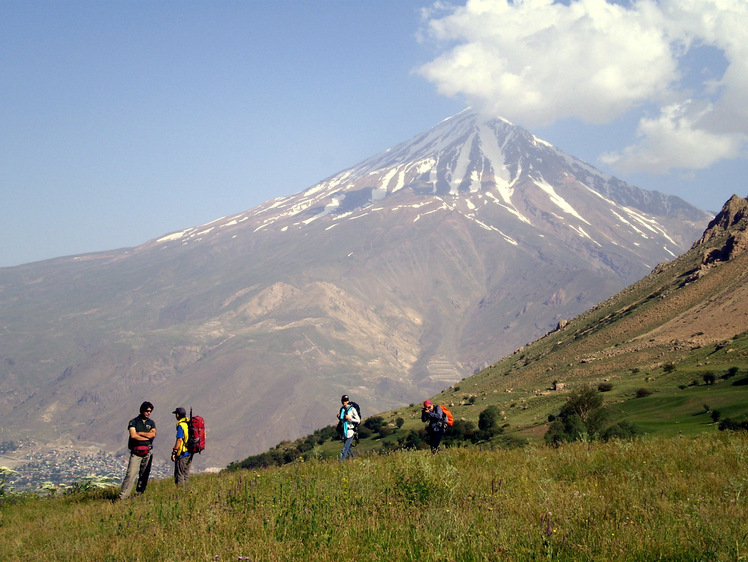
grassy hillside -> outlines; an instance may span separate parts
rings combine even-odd
[[[419,449],[415,439],[422,428],[419,404],[380,414],[380,429],[357,446],[358,459],[341,463],[332,458],[341,450],[329,427],[293,443],[281,443],[267,457],[284,466],[243,470],[238,462],[221,474],[194,476],[188,488],[176,490],[171,480],[153,482],[145,495],[118,503],[114,488],[43,498],[0,491],[0,559],[19,560],[43,556],[55,560],[408,560],[424,558],[443,560],[740,560],[748,558],[748,431],[718,431],[719,419],[748,420],[748,201],[735,198],[716,219],[722,221],[691,250],[615,296],[486,369],[431,398],[450,407],[461,430],[478,425],[480,413],[494,407],[499,434],[472,439],[469,448],[453,444],[436,455]],[[543,441],[550,419],[585,386],[604,399],[609,424],[632,421],[647,433],[639,439],[602,441],[593,434],[552,448]]]
[[[719,432],[713,428],[694,437],[660,437],[626,441],[565,444],[557,448],[531,446],[513,451],[454,448],[436,455],[423,451],[401,451],[344,462],[329,460],[300,461],[270,469],[233,471],[193,477],[188,489],[176,489],[170,480],[152,482],[145,494],[122,502],[113,501],[117,490],[81,492],[51,498],[5,497],[0,502],[0,559],[99,560],[335,560],[348,559],[389,560],[435,559],[440,560],[739,560],[748,556],[748,433]]]
[[[449,407],[457,420],[477,426],[480,412],[491,406],[499,411],[502,433],[491,440],[492,445],[500,446],[542,442],[550,416],[558,414],[570,394],[584,385],[603,388],[609,426],[624,421],[637,424],[649,434],[680,435],[712,430],[716,418],[748,419],[748,292],[748,201],[736,197],[730,200],[705,235],[689,252],[670,262],[658,266],[650,275],[543,337],[515,351],[492,366],[434,396],[424,396]],[[412,444],[409,434],[422,429],[419,404],[379,414],[389,427],[388,435],[361,440],[360,450],[399,448]],[[301,455],[335,455],[340,449],[339,442],[323,440],[319,433],[296,442],[279,444],[271,455],[287,461]],[[372,415],[363,403],[364,416]],[[331,419],[336,407],[331,405]]]

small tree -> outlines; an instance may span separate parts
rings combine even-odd
[[[587,423],[592,412],[602,407],[603,399],[601,395],[593,388],[589,385],[585,385],[576,391],[571,393],[568,401],[561,410],[560,417],[567,417],[570,415],[575,414],[579,416],[583,423]]]
[[[497,428],[497,424],[499,419],[499,412],[496,406],[490,406],[480,412],[478,426],[480,430],[485,431],[489,431],[493,429]]]
[[[601,435],[601,439],[606,442],[613,439],[630,439],[638,437],[644,433],[640,427],[625,420],[624,420],[606,429]]]
[[[384,424],[384,419],[380,416],[373,416],[368,418],[364,421],[363,425],[370,430],[375,433],[380,431],[380,429]]]
[[[562,408],[558,416],[551,424],[546,434],[545,439],[547,443],[556,444],[562,441],[573,441],[586,438],[594,438],[600,431],[607,416],[607,412],[603,406],[603,399],[601,394],[594,388],[587,384],[570,394],[567,402]]]

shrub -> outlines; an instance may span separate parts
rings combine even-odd
[[[371,430],[364,425],[359,425],[358,429],[359,439],[365,439],[370,437],[373,433]]]
[[[384,425],[384,419],[380,416],[373,416],[368,418],[364,421],[363,426],[367,428],[373,432],[379,432],[381,427]]]
[[[428,447],[428,439],[425,431],[422,433],[411,429],[405,436],[398,439],[398,445],[404,449],[424,449]]]
[[[456,419],[453,426],[448,430],[443,439],[443,443],[450,446],[471,443],[476,443],[485,439],[485,435],[481,430],[477,429],[474,422],[465,420]],[[501,431],[497,429],[497,434]]]
[[[615,439],[630,439],[635,438],[643,434],[644,432],[640,427],[625,420],[609,427],[605,430],[601,436],[601,439],[606,442]]]
[[[612,390],[613,388],[613,384],[609,382],[604,382],[599,384],[597,388],[599,392],[608,392]]]
[[[489,406],[489,407],[480,412],[478,426],[480,430],[485,431],[489,431],[497,428],[497,425],[499,417],[499,412],[497,406]]]
[[[579,416],[583,422],[587,421],[591,413],[601,407],[603,403],[603,399],[590,385],[585,385],[576,391],[570,393],[568,401],[561,410],[560,417],[567,415],[575,414]]]
[[[646,388],[641,387],[637,390],[635,394],[636,398],[643,398],[651,395],[652,391]]]
[[[607,412],[603,407],[603,399],[599,392],[589,385],[585,385],[570,394],[568,400],[559,413],[558,417],[553,420],[544,438],[547,443],[555,445],[565,441],[574,441],[589,438],[594,438],[599,432],[607,416]]]
[[[731,431],[744,430],[748,431],[748,421],[743,421],[739,422],[730,418],[725,418],[719,422],[718,430],[722,431],[729,430]]]
[[[395,428],[387,426],[388,425],[382,425],[379,430],[379,436],[383,438],[394,433],[395,432]]]
[[[711,372],[707,372],[703,374],[703,380],[706,385],[713,385],[716,379],[716,376]]]

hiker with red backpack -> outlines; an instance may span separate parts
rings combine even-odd
[[[427,431],[429,435],[430,444],[432,453],[437,453],[442,439],[446,430],[449,425],[451,414],[447,415],[446,407],[435,405],[429,400],[423,402],[422,415],[422,422],[428,423]]]
[[[177,486],[185,485],[188,483],[192,460],[194,455],[188,450],[188,439],[189,435],[188,420],[185,408],[178,407],[171,413],[175,414],[177,420],[176,429],[176,441],[171,455],[171,459],[174,464],[174,481]]]

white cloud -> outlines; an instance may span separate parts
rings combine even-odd
[[[635,143],[616,154],[606,154],[606,161],[621,170],[665,172],[674,167],[706,167],[720,159],[738,156],[748,133],[748,8],[747,0],[633,0],[625,6],[604,0],[571,0],[568,5],[550,0],[468,0],[466,5],[450,9],[441,17],[429,13],[427,23],[428,36],[445,49],[441,55],[418,70],[446,96],[463,96],[470,105],[528,127],[536,127],[573,117],[592,123],[608,123],[623,116],[629,117],[653,105],[661,110],[657,118],[641,115]],[[695,79],[683,62],[691,49],[709,47],[727,61],[725,72],[715,77],[713,71]]]
[[[665,174],[673,168],[694,169],[706,169],[719,160],[734,158],[740,156],[740,149],[745,140],[744,136],[733,134],[716,134],[695,126],[693,118],[694,114],[690,105],[674,104],[663,108],[659,117],[655,119],[642,118],[637,129],[638,142],[616,153],[602,154],[600,159],[622,173],[647,172],[655,174]]]

